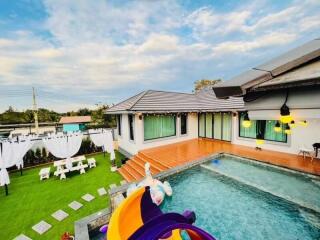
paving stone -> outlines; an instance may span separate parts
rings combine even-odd
[[[88,202],[92,201],[95,197],[90,194],[85,194],[86,195],[82,196],[82,199]]]
[[[123,185],[127,184],[127,181],[125,180],[121,180],[120,184]]]
[[[74,202],[71,202],[68,206],[74,210],[76,211],[82,207],[83,205],[80,203],[76,201],[72,201]]]
[[[52,217],[59,221],[61,221],[68,217],[70,215],[62,210],[59,210],[57,211],[51,215]]]
[[[107,193],[104,187],[100,188],[97,190],[100,197],[101,196],[108,194]]]
[[[116,184],[112,184],[108,186],[111,188],[109,189],[115,188],[118,186]]]
[[[23,234],[21,234],[15,238],[13,239],[16,240],[32,240],[32,239]]]
[[[37,224],[32,227],[33,230],[37,232],[37,233],[41,235],[48,231],[51,227],[51,225],[46,222],[42,220],[43,221],[41,221]]]

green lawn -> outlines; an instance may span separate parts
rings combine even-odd
[[[111,183],[119,184],[122,178],[117,172],[113,173],[110,172],[110,166],[109,153],[104,159],[103,154],[98,154],[93,156],[97,161],[97,167],[88,170],[86,174],[80,175],[79,172],[74,172],[71,176],[67,174],[67,179],[61,181],[52,175],[52,173],[49,180],[40,181],[38,174],[40,168],[34,168],[29,170],[25,170],[22,177],[19,172],[10,174],[11,183],[9,186],[9,196],[4,196],[4,189],[1,187],[0,198],[0,239],[12,239],[22,233],[33,239],[60,239],[60,237],[65,231],[74,232],[74,223],[75,221],[109,206],[109,196],[107,195],[100,197],[97,192],[97,188],[104,187],[107,189]],[[41,220],[45,220],[52,225],[51,229],[41,236],[30,228]],[[64,210],[70,216],[61,222],[59,222],[50,216],[51,214],[60,209]],[[74,200],[81,202],[84,206],[76,212],[67,206]],[[92,202],[86,202],[80,198],[86,193],[90,193],[96,197]],[[117,152],[117,161],[124,157]],[[54,170],[51,164],[51,173]]]

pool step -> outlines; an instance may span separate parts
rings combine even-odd
[[[140,152],[134,156],[123,165],[122,166],[118,171],[123,177],[126,181],[130,182],[142,180],[145,176],[145,165],[148,161],[150,164],[150,170],[153,175],[157,174],[170,168],[170,166],[169,166],[151,158],[145,154],[141,152]]]

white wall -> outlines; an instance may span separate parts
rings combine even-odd
[[[180,118],[176,117],[176,136],[174,136],[152,140],[144,141],[144,127],[143,122],[145,121],[139,119],[138,115],[135,115],[135,125],[134,134],[135,140],[133,141],[129,140],[129,131],[128,114],[122,114],[122,134],[118,137],[119,147],[123,149],[132,155],[137,154],[140,150],[159,146],[174,143],[191,139],[198,137],[198,119],[197,114],[188,114],[187,123],[187,135],[180,135]]]
[[[260,147],[264,149],[289,153],[296,154],[299,152],[299,148],[304,146],[308,148],[313,149],[312,144],[316,142],[320,142],[320,119],[305,119],[308,121],[308,125],[306,127],[296,124],[297,126],[292,129],[292,134],[288,136],[288,143],[282,143],[267,141]],[[233,117],[233,138],[232,143],[235,144],[243,145],[252,147],[256,147],[256,142],[254,139],[242,138],[239,137],[239,130],[238,117]]]

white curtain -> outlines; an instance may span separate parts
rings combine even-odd
[[[101,129],[96,130],[90,129],[92,130],[89,130],[90,137],[92,141],[95,145],[99,147],[103,147],[104,151],[107,151],[109,154],[110,152],[110,159],[113,160],[115,159],[115,155],[113,142],[113,138],[111,130]]]
[[[31,137],[21,137],[15,141],[14,140],[10,141],[6,141],[2,142],[2,149],[0,149],[0,186],[2,186],[6,184],[10,184],[9,173],[8,175],[7,168],[11,167],[15,165],[20,168],[21,167],[23,167],[23,158],[27,151],[32,147],[33,143],[31,140]]]
[[[70,158],[76,154],[79,150],[80,149],[83,135],[82,133],[71,133],[66,135],[56,134],[51,135],[47,138],[43,138],[43,142],[47,150],[52,153],[55,157],[60,158],[66,158],[67,160],[66,165],[68,169],[71,169],[72,165],[71,159]]]

